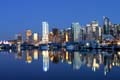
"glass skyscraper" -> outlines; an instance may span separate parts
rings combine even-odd
[[[105,35],[111,34],[110,33],[110,24],[109,26],[110,21],[108,17],[103,17],[104,22],[103,31]]]
[[[49,28],[48,22],[42,22],[42,42],[44,43],[48,43],[49,39],[48,40]]]
[[[77,21],[76,23],[72,23],[72,33],[73,41],[75,42],[79,42],[80,40],[80,25]]]

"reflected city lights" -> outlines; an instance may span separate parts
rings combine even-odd
[[[120,52],[103,52],[99,53],[101,52],[96,52],[96,54],[92,54],[92,52],[80,52],[76,51],[70,52],[63,49],[60,51],[51,51],[45,50],[47,51],[42,51],[42,55],[40,55],[40,51],[36,49],[34,50],[30,50],[22,51],[19,49],[17,49],[17,54],[15,54],[16,58],[20,60],[24,59],[25,56],[25,58],[27,63],[32,63],[32,57],[35,60],[39,61],[39,59],[43,59],[43,65],[42,63],[43,69],[44,72],[48,72],[50,68],[49,65],[50,63],[57,64],[61,62],[62,62],[62,64],[68,63],[67,64],[72,66],[73,70],[80,70],[81,68],[81,67],[85,66],[91,69],[91,71],[95,71],[93,72],[100,70],[101,65],[104,65],[104,75],[108,75],[106,74],[111,71],[112,68],[116,66],[119,67],[120,67]],[[39,58],[40,57],[42,58]]]
[[[30,53],[27,49],[26,54],[26,61],[27,63],[31,63],[32,61],[32,56],[31,58]]]
[[[34,50],[33,56],[34,54],[34,60],[38,60],[38,50]]]
[[[42,51],[43,59],[43,71],[47,72],[49,69],[49,56],[48,51]]]

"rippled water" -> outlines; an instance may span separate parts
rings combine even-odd
[[[30,50],[22,51],[17,51],[19,52],[13,51],[4,51],[0,52],[0,80],[69,80],[67,79],[72,80],[120,80],[120,52],[112,52],[96,51],[92,51],[72,52],[74,51],[69,52],[63,49],[64,50],[56,51],[42,51],[34,50],[28,51]]]

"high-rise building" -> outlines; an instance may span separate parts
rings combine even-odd
[[[54,28],[52,29],[53,35],[53,42],[56,43],[60,43],[60,32],[58,28]]]
[[[99,27],[99,40],[103,39],[102,38],[102,29],[103,28]]]
[[[68,37],[68,41],[71,42],[72,40],[72,29],[71,28],[67,28]]]
[[[44,43],[48,43],[49,39],[48,40],[49,28],[48,22],[42,22],[42,42]]]
[[[98,21],[94,20],[94,22],[93,20],[91,24],[92,28],[92,36],[93,40],[98,40],[99,38],[99,26]]]
[[[33,38],[34,44],[38,43],[39,39],[39,37],[38,33],[33,33]]]
[[[120,39],[120,24],[117,24],[117,38]]]
[[[27,30],[26,33],[26,41],[28,44],[32,42],[32,31],[31,30]]]
[[[103,27],[103,33],[106,35],[110,34],[110,24],[109,26],[110,22],[110,21],[108,17],[103,17],[104,24]]]
[[[48,38],[49,36],[49,42],[53,42],[53,32],[50,32]]]
[[[87,24],[86,27],[85,32],[86,30],[86,40],[91,40],[92,38],[92,33],[91,35],[92,31],[91,24]]]
[[[72,24],[72,33],[73,41],[75,42],[79,42],[80,40],[80,24],[77,22],[73,23]]]
[[[89,24],[86,25],[86,40],[98,40],[99,38],[99,26],[98,21],[95,20],[93,21]]]
[[[17,42],[22,43],[22,34],[19,33],[17,36]]]

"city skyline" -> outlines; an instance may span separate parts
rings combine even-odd
[[[84,24],[84,25],[77,21],[78,22],[71,22],[73,23],[69,24],[69,27],[65,27],[62,29],[59,27],[55,27],[51,28],[51,25],[48,29],[48,32],[52,32],[52,29],[57,28],[55,29],[59,29],[59,31],[64,30],[71,28],[72,28],[72,25],[77,24],[79,25],[79,28],[83,28],[91,26],[94,26],[90,24],[94,24],[95,21],[95,25],[96,23],[99,28],[103,28],[104,30],[104,25],[105,23],[104,18],[107,18],[109,20],[108,23],[108,27],[109,25],[109,21],[111,24],[112,25],[119,25],[119,23],[112,23],[110,18],[106,16],[103,16],[103,23],[101,24],[100,25],[98,20],[93,20],[88,23]],[[47,24],[50,22],[42,21],[40,27],[41,28],[40,31],[36,32],[38,31],[33,31],[33,29],[28,28],[30,29],[23,29],[25,30],[21,32],[17,32],[10,37],[12,38],[9,39],[10,35],[7,39],[0,39],[3,40],[7,40],[14,39],[16,38],[18,34],[24,35],[22,37],[26,38],[24,37],[26,37],[25,32],[30,31],[31,31],[30,34],[31,32],[31,36],[35,34],[33,33],[37,33],[40,35],[37,35],[42,37],[43,35],[43,33],[42,33],[44,29],[43,30],[44,26],[43,23],[47,23],[45,24],[49,26],[51,24]],[[0,38],[1,38],[1,37],[0,36]]]
[[[83,26],[78,22],[72,22],[70,27],[69,27],[62,29],[54,27],[55,28],[50,28],[49,26],[49,22],[43,21],[42,23],[41,21],[42,30],[38,32],[35,31],[34,33],[32,29],[28,29],[24,32],[26,32],[25,34],[21,34],[23,33],[21,32],[14,34],[15,35],[14,38],[10,39],[6,39],[9,40],[19,39],[19,41],[22,41],[23,40],[27,42],[27,43],[31,43],[32,41],[30,40],[34,40],[34,39],[36,35],[37,40],[37,44],[40,40],[41,38],[42,40],[42,42],[45,43],[51,41],[51,38],[49,41],[50,36],[49,38],[50,34],[52,36],[53,34],[53,37],[59,38],[61,37],[59,36],[63,36],[61,33],[64,33],[65,36],[66,33],[67,37],[66,35],[67,38],[66,39],[70,38],[70,37],[74,39],[74,40],[71,41],[78,42],[82,40],[99,40],[100,42],[101,38],[103,41],[104,37],[108,37],[108,36],[112,37],[116,39],[119,39],[120,24],[116,24],[112,23],[110,18],[106,16],[103,16],[103,23],[104,24],[100,25],[98,20],[94,20],[89,23],[88,23]],[[70,30],[70,32],[66,32],[69,30]],[[68,42],[70,41],[72,40],[68,40]],[[39,33],[42,32],[41,34]],[[59,37],[57,37],[58,35]],[[53,39],[54,41],[54,38]]]
[[[102,80],[115,80],[120,79],[119,72],[120,74],[120,15],[119,17],[120,12],[119,7],[120,0],[0,0],[0,66],[0,70],[1,72],[0,79],[7,80],[22,80],[26,79],[31,80],[41,79],[42,80],[57,80],[55,79],[62,80],[90,80],[88,79],[95,80],[99,79]]]
[[[0,18],[1,23],[0,24],[1,28],[2,28],[0,32],[0,39],[12,39],[14,34],[21,32],[23,33],[26,29],[32,29],[34,33],[35,31],[39,33],[41,29],[40,24],[42,21],[46,21],[50,23],[50,29],[54,27],[61,28],[61,29],[69,27],[69,23],[70,24],[73,22],[80,22],[80,24],[84,24],[88,23],[93,20],[98,20],[101,25],[102,23],[102,18],[103,16],[107,16],[111,19],[113,23],[120,23],[119,21],[119,17],[120,18],[118,14],[120,14],[119,9],[118,11],[119,5],[119,0],[114,1],[112,0],[110,1],[106,0],[108,1],[100,0],[102,1],[94,0],[90,1],[86,0],[75,0],[67,1],[69,0],[63,1],[65,0],[60,1],[56,1],[54,0],[50,1],[46,0],[38,0],[34,1],[30,0],[23,0],[19,1],[13,0],[3,0],[1,1],[0,2],[1,6],[0,4],[1,9]],[[4,33],[4,37],[3,35]]]

